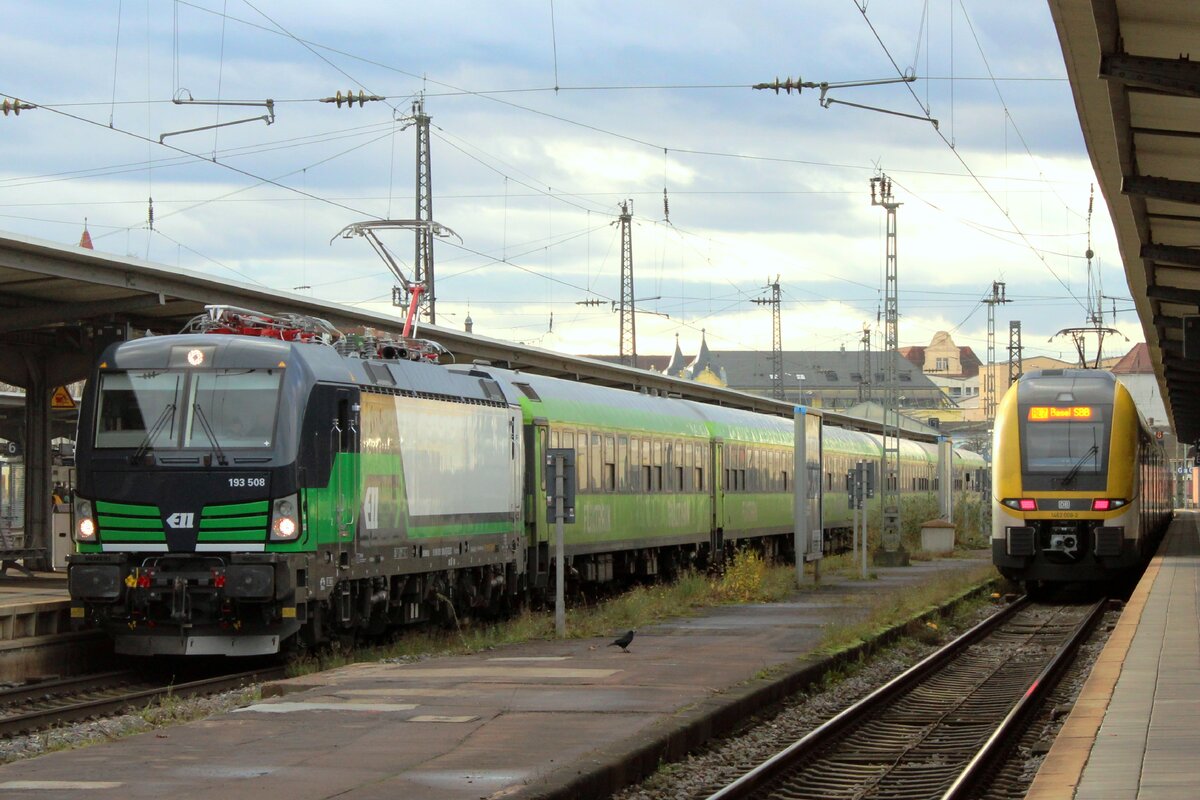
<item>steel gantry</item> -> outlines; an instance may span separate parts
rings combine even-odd
[[[620,363],[629,366],[636,366],[636,342],[631,221],[632,217],[631,210],[632,200],[620,203],[621,212],[618,218],[621,238],[621,292],[619,308],[620,316],[620,338],[619,357]]]
[[[772,397],[783,400],[784,396],[782,343],[781,338],[781,319],[780,315],[781,301],[781,291],[778,274],[774,281],[767,284],[764,288],[771,290],[771,296],[767,298],[755,298],[751,301],[760,305],[770,305],[772,310],[772,360],[771,375]]]
[[[898,356],[898,308],[897,209],[902,204],[894,201],[890,179],[885,174],[871,178],[871,204],[881,206],[886,210],[886,239],[884,375],[883,449],[881,491],[882,524],[881,548],[875,554],[875,563],[883,565],[908,564],[908,559],[901,540],[901,514],[899,484],[900,424],[897,360]]]
[[[995,358],[995,305],[1011,302],[1005,297],[1006,283],[993,281],[991,294],[982,301],[988,308],[987,339],[987,369],[985,375],[985,384],[983,392],[985,411],[985,417],[989,430],[994,421],[997,404],[995,373],[996,369]]]
[[[414,283],[425,288],[419,302],[420,309],[426,313],[429,324],[436,324],[433,235],[430,225],[433,221],[433,213],[430,138],[430,118],[424,111],[422,98],[418,97],[412,104],[412,117],[415,123],[416,139],[415,193],[416,201],[415,218],[419,224],[415,227]]]

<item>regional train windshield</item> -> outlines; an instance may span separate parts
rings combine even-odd
[[[1042,391],[1027,392],[1034,402],[1019,404],[1020,426],[1021,466],[1026,488],[1037,490],[1067,490],[1078,491],[1102,489],[1107,484],[1107,469],[1112,409],[1112,402],[1096,402],[1100,393],[1080,386],[1081,380],[1075,380],[1071,391],[1053,385],[1037,387]],[[1111,383],[1105,388],[1111,393]]]
[[[282,371],[277,369],[226,369],[199,371],[167,370],[139,370],[105,373],[100,376],[95,441],[95,448],[193,449],[198,448],[270,448],[273,442]]]
[[[1059,422],[1030,423],[1023,450],[1024,470],[1027,474],[1040,473],[1051,473],[1062,476],[1064,480],[1082,474],[1095,474],[1102,471],[1103,458],[1107,436],[1107,425],[1103,419]]]

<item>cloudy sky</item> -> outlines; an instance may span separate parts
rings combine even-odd
[[[870,179],[881,171],[892,178],[899,232],[900,345],[923,345],[942,329],[986,358],[986,306],[993,280],[1006,282],[1009,304],[996,307],[998,353],[1006,348],[1009,319],[1022,320],[1026,353],[1070,356],[1071,344],[1055,332],[1086,322],[1090,170],[1055,32],[1044,0],[816,0],[616,4],[569,0],[335,3],[300,0],[93,0],[47,4],[4,1],[0,93],[40,107],[0,119],[0,229],[64,243],[78,242],[85,218],[97,249],[203,272],[224,279],[389,311],[394,279],[364,240],[334,238],[350,222],[414,216],[414,132],[405,119],[420,93],[431,119],[434,217],[462,238],[436,243],[437,322],[460,328],[469,313],[477,333],[578,353],[616,353],[620,283],[619,203],[632,201],[638,353],[695,352],[703,330],[714,349],[770,350],[771,332],[766,283],[780,276],[784,349],[857,348],[864,323],[880,335],[886,214],[871,202]],[[1103,198],[1097,195],[1091,223],[1093,281],[1102,287],[1106,323],[1141,341]],[[904,73],[916,81],[829,89],[827,109],[814,88],[790,95],[749,88],[777,78],[833,83],[893,80]],[[386,98],[354,109],[317,101],[348,89]],[[410,232],[383,234],[408,270],[414,257]],[[274,104],[274,123],[266,125],[262,106],[172,104],[186,98]],[[163,134],[247,119],[244,123],[160,138]]]

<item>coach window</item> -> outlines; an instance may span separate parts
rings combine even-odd
[[[617,444],[617,471],[619,484],[618,490],[626,493],[629,489],[629,469],[630,465],[629,458],[629,438],[623,435],[618,437]]]
[[[653,443],[653,468],[651,473],[652,479],[652,483],[651,490],[657,492],[663,491],[663,442],[659,439],[655,439]]]
[[[650,439],[641,439],[640,473],[641,492],[648,492],[651,490],[651,481],[650,476],[652,467],[651,452],[652,444]]]
[[[686,446],[686,462],[685,467],[688,474],[687,481],[687,487],[688,491],[698,491],[696,467],[699,462],[700,448],[696,443],[690,442]]]
[[[673,491],[678,492],[684,492],[686,488],[684,482],[685,466],[685,454],[683,442],[677,440],[674,444],[672,468]]]
[[[576,479],[577,491],[583,491],[587,490],[588,485],[588,446],[587,448],[588,435],[586,431],[579,431],[577,438]]]
[[[550,448],[559,448],[559,430],[551,430],[550,433]]]
[[[602,470],[602,449],[601,436],[597,433],[591,433],[591,449],[590,486],[593,491],[601,491],[603,487]]]
[[[664,483],[663,490],[667,492],[672,492],[676,491],[676,487],[674,483],[674,464],[676,456],[675,442],[669,440],[664,442],[663,475],[663,479]]]
[[[606,435],[604,442],[604,464],[603,468],[604,490],[608,492],[616,492],[616,449],[615,440],[613,435]]]
[[[629,444],[629,482],[630,490],[636,493],[642,491],[641,477],[640,440],[636,437],[630,437]]]

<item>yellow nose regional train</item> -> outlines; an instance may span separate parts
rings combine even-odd
[[[998,406],[993,436],[993,562],[1004,576],[1035,590],[1048,583],[1116,580],[1136,570],[1149,558],[1171,513],[1170,472],[1163,450],[1139,413],[1128,390],[1109,371],[1060,369],[1029,372],[1010,388]]]

